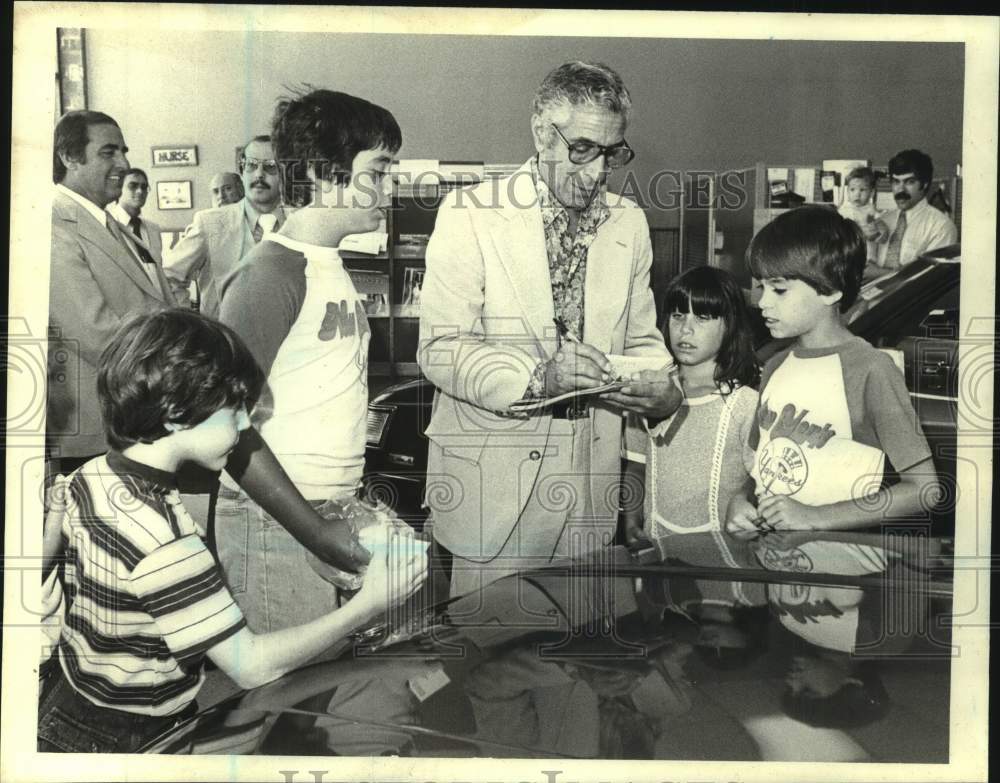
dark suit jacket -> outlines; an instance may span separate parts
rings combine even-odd
[[[115,238],[110,231],[74,200],[57,191],[53,198],[49,323],[50,332],[47,436],[62,457],[78,457],[101,453],[107,449],[96,391],[96,378],[99,356],[126,317],[138,312],[147,312],[175,304],[161,267],[157,266],[158,286],[151,281],[138,262]]]

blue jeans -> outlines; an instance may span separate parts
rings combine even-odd
[[[254,633],[265,633],[305,623],[333,611],[338,605],[338,593],[336,587],[317,574],[306,559],[307,550],[278,522],[245,494],[221,485],[215,515],[215,537],[218,556],[227,585]],[[323,501],[316,501],[314,505],[321,506]]]
[[[58,662],[45,685],[39,706],[37,752],[99,753],[133,753],[167,730],[197,713],[197,705],[194,701],[180,713],[167,716],[152,716],[99,707],[73,689]]]

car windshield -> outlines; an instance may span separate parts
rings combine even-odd
[[[150,752],[306,755],[819,761],[948,762],[950,642],[946,619],[951,610],[951,544],[917,525],[872,533],[766,533],[749,542],[711,534],[670,535],[640,553],[614,546],[593,557],[503,578],[457,600],[434,602],[432,585],[384,623],[356,636],[354,646],[329,661],[308,666],[262,688],[231,698],[153,744]]]

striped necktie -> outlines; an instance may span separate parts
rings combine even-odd
[[[889,239],[883,266],[890,269],[896,269],[900,267],[902,242],[906,229],[906,211],[900,211],[896,225]]]

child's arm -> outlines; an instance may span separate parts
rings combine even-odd
[[[758,511],[768,524],[779,530],[842,530],[877,525],[885,521],[927,511],[926,506],[936,503],[939,487],[933,461],[928,459],[900,473],[900,482],[863,499],[850,500],[819,506],[807,506],[787,496],[771,496],[759,500]]]
[[[388,546],[378,547],[372,558],[361,591],[342,607],[308,623],[265,634],[255,634],[245,627],[208,650],[210,659],[241,687],[249,689],[265,684],[302,665],[381,613],[390,605],[406,599],[421,585],[427,574],[426,549],[411,537],[393,536],[387,531]]]
[[[322,560],[346,571],[355,572],[368,561],[367,551],[360,545],[347,524],[340,524],[322,518],[293,484],[256,428],[252,427],[242,433],[240,440],[230,457],[226,470],[252,499],[294,536],[296,540]]]
[[[42,564],[42,573],[43,579],[47,578],[55,560],[62,553],[62,523],[66,508],[66,493],[69,488],[65,477],[61,475],[56,475],[52,484],[46,491],[43,537]]]
[[[646,465],[627,459],[625,472],[626,498],[623,504],[623,516],[626,545],[630,547],[649,545],[650,541],[644,530],[643,500],[644,492],[635,490],[645,490]]]

